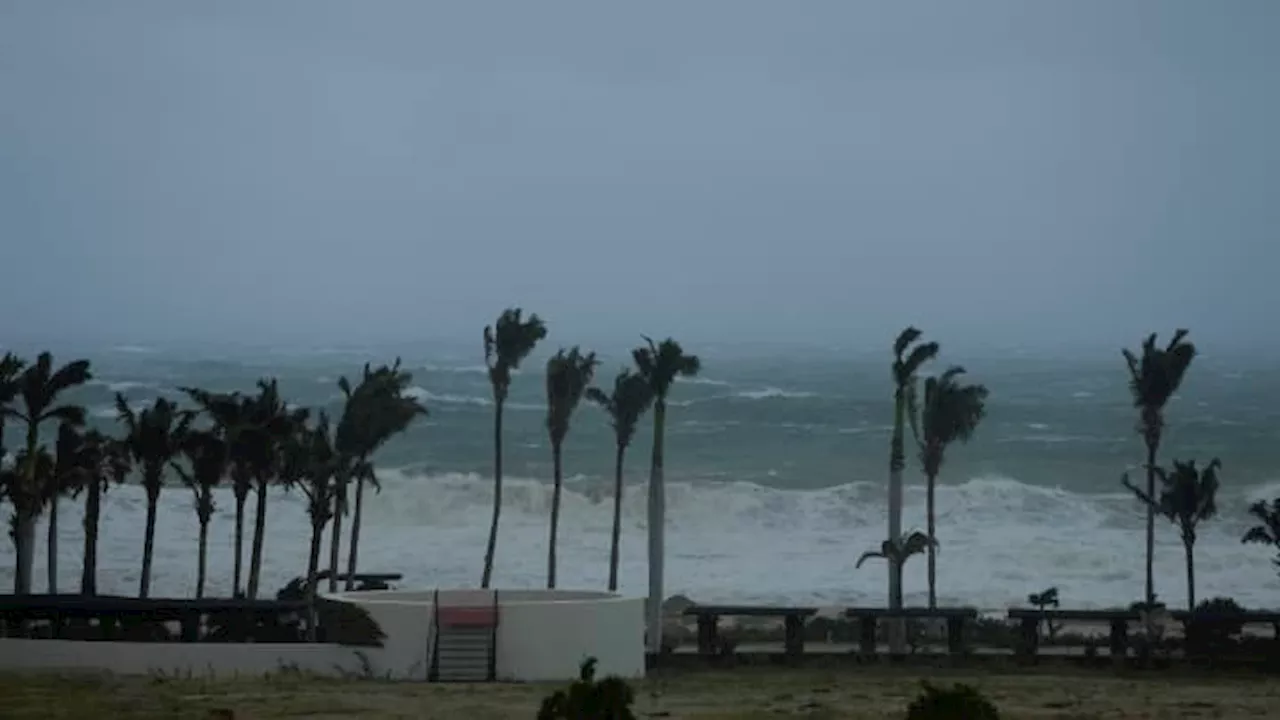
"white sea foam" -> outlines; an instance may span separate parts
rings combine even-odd
[[[884,599],[885,570],[875,565],[853,570],[855,557],[882,542],[885,529],[883,484],[854,483],[818,490],[779,490],[742,482],[700,483],[672,482],[668,484],[667,590],[705,601],[802,602],[825,604],[880,603]],[[938,489],[939,590],[942,601],[997,608],[1022,602],[1026,594],[1055,584],[1069,605],[1088,607],[1128,604],[1142,592],[1141,511],[1126,494],[1083,495],[992,476]],[[383,469],[381,494],[367,496],[361,567],[371,571],[403,571],[408,587],[471,586],[477,583],[491,509],[491,480],[471,474],[422,475]],[[1280,591],[1269,548],[1239,544],[1248,520],[1242,507],[1256,495],[1280,491],[1280,483],[1223,498],[1220,518],[1205,525],[1196,548],[1200,595],[1230,595],[1249,607],[1273,606]],[[577,477],[566,480],[559,549],[561,582],[566,586],[603,587],[606,577],[611,514],[609,483]],[[508,477],[496,571],[497,582],[504,587],[537,587],[543,582],[550,488],[543,482]],[[113,488],[106,503],[101,539],[101,585],[106,592],[136,592],[145,503],[140,487]],[[173,487],[161,496],[153,592],[166,595],[190,594],[194,582],[196,529],[189,491]],[[303,506],[299,496],[274,493],[266,543],[264,585],[277,588],[304,568],[308,533]],[[623,591],[640,595],[646,589],[645,498],[641,486],[627,486],[622,533]],[[1157,534],[1156,572],[1162,599],[1180,605],[1185,597],[1181,548],[1174,530],[1162,524]],[[233,499],[222,491],[210,538],[210,578],[216,592],[229,589]],[[80,568],[80,502],[62,501],[61,585],[74,588]],[[924,526],[922,488],[909,485],[904,523],[907,528]],[[908,601],[921,602],[925,588],[923,561],[907,567]],[[12,576],[12,553],[0,554],[0,583]],[[43,568],[43,541],[37,544],[36,568]]]
[[[764,387],[766,388],[747,390],[735,393],[735,397],[754,400],[773,399],[803,399],[817,397],[816,393],[805,391],[796,391],[786,390],[775,387]]]

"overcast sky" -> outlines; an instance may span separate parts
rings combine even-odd
[[[167,339],[326,343],[473,336],[507,304],[547,315],[557,344],[647,333],[697,340],[814,341],[879,345],[909,321],[948,341],[1036,346],[1064,342],[1110,345],[1185,323],[1203,343],[1276,345],[1280,208],[1280,1],[1133,0],[966,2],[751,1],[563,2],[246,0],[242,2],[5,0],[0,12],[0,334],[161,344]]]

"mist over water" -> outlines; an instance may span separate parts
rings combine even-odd
[[[704,355],[704,376],[676,385],[668,418],[668,590],[704,601],[882,603],[886,570],[873,562],[854,572],[855,558],[883,541],[891,396],[886,361],[828,355]],[[1052,584],[1072,606],[1126,605],[1141,594],[1143,510],[1119,484],[1121,473],[1143,461],[1119,355],[1112,361],[1013,358],[965,361],[973,379],[990,386],[989,415],[972,443],[950,450],[938,495],[940,601],[1000,609]],[[382,492],[367,498],[361,568],[404,573],[407,587],[476,585],[491,508],[491,402],[484,368],[472,358],[405,357],[430,414],[379,456]],[[1267,548],[1240,545],[1248,501],[1280,495],[1280,370],[1206,358],[1194,365],[1181,394],[1170,404],[1164,458],[1222,458],[1224,465],[1220,516],[1204,526],[1196,549],[1199,594],[1232,596],[1248,606],[1273,606],[1280,590]],[[139,405],[183,385],[248,390],[259,376],[279,376],[286,397],[296,404],[340,411],[337,377],[356,374],[364,360],[385,361],[352,351],[218,359],[135,347],[94,356],[97,378],[72,398],[89,406],[92,424],[115,431],[111,399],[119,391]],[[535,588],[544,582],[550,474],[540,358],[533,358],[515,379],[506,424],[507,486],[496,568],[498,586]],[[611,514],[613,435],[602,412],[584,402],[567,439],[560,575],[564,586],[604,587]],[[104,510],[100,584],[106,592],[136,593],[145,499],[138,487],[113,488]],[[196,523],[189,489],[175,486],[162,494],[154,585],[158,594],[187,595],[194,589]],[[627,458],[621,574],[624,592],[644,594],[646,580],[644,487],[651,431],[644,423]],[[271,499],[263,583],[276,588],[304,570],[308,532],[302,496],[278,491]],[[1185,601],[1182,550],[1174,528],[1162,522],[1157,531],[1158,592],[1171,605]],[[230,590],[232,497],[224,490],[211,532],[210,573],[213,593]],[[80,501],[62,501],[61,586],[76,587],[80,568]],[[924,495],[914,456],[909,460],[905,527],[924,527]],[[924,562],[907,567],[908,602],[924,600]],[[624,359],[607,357],[597,380],[606,385]],[[12,553],[0,555],[0,583],[12,575]]]

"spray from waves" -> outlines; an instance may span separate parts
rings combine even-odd
[[[741,391],[734,394],[735,397],[754,400],[777,399],[804,399],[817,397],[816,393],[805,391],[791,391],[771,386],[760,389]]]
[[[434,393],[419,386],[411,386],[405,390],[407,395],[428,404],[429,407],[434,404],[458,406],[488,407],[494,405],[491,398],[480,396],[462,395],[450,393]],[[544,406],[534,404],[513,402],[507,402],[505,408],[513,410],[544,410]]]
[[[730,382],[706,377],[695,377],[689,378],[681,378],[678,380],[679,384],[701,385],[708,386],[725,387],[730,386]]]
[[[133,390],[156,390],[161,389],[159,385],[152,382],[128,380],[110,381],[102,379],[94,379],[85,384],[92,386],[103,387],[109,391],[115,393],[126,393]]]

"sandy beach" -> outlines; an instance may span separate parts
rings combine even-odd
[[[304,716],[318,720],[401,718],[499,720],[531,716],[550,687],[541,685],[454,686],[362,680],[318,680],[295,675],[203,681],[159,676],[144,678],[9,673],[0,676],[5,719],[168,718],[263,720]],[[732,671],[698,670],[660,673],[637,684],[636,715],[689,720],[745,720],[784,717],[847,719],[898,717],[919,690],[922,671],[905,669],[809,670],[740,667]],[[962,682],[978,686],[997,703],[1004,718],[1158,718],[1177,717],[1264,718],[1280,705],[1280,681],[1253,676],[1209,677],[1170,673],[1117,676],[1106,673],[1053,673],[983,674],[937,670],[929,674],[935,684]]]

